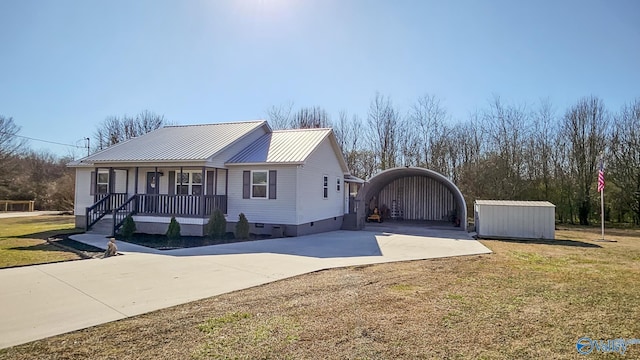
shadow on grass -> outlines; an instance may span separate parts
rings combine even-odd
[[[599,245],[595,244],[581,241],[573,240],[560,240],[538,239],[488,239],[484,239],[479,239],[485,241],[495,241],[511,243],[534,244],[546,245],[561,246],[575,247],[592,248],[603,248]]]
[[[45,242],[45,243],[27,246],[22,246],[7,248],[7,250],[29,251],[63,251],[63,250],[51,244]]]
[[[52,237],[59,237],[83,233],[84,232],[77,229],[58,229],[56,230],[52,230],[39,232],[17,236],[13,237],[15,238],[38,239],[46,240]]]

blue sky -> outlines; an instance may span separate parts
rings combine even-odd
[[[294,107],[322,106],[336,119],[340,109],[364,117],[375,91],[388,96],[404,112],[422,95],[433,94],[440,98],[454,120],[465,120],[472,111],[484,108],[495,94],[510,103],[533,105],[542,98],[549,98],[560,115],[581,97],[595,94],[603,99],[609,110],[617,111],[621,105],[640,96],[640,0],[591,1],[506,1],[244,0],[227,1],[171,0],[130,1],[56,0],[0,0],[0,115],[9,116],[22,128],[21,135],[71,144],[81,144],[80,139],[92,136],[97,125],[109,115],[135,114],[147,108],[179,124],[209,123],[265,118],[268,107],[293,102]],[[47,149],[59,155],[68,155],[69,148],[31,141],[32,149]]]

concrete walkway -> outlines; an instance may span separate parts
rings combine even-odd
[[[418,235],[410,230],[402,234],[367,231],[339,231],[299,237],[257,241],[164,251],[118,242],[119,251],[125,255],[104,259],[93,259],[0,270],[0,349],[11,346],[140,314],[323,269],[347,266],[490,253],[490,250],[464,232],[457,230],[421,229]],[[73,235],[75,240],[102,248],[106,247],[107,240],[104,236],[92,234]]]

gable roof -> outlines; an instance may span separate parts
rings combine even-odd
[[[69,164],[71,166],[78,166],[86,164],[113,162],[136,162],[189,161],[204,161],[217,154],[235,142],[258,128],[263,127],[270,132],[270,128],[266,121],[262,120],[252,121],[199,125],[175,126],[166,126],[143,135],[114,145],[104,150]]]
[[[303,164],[312,153],[325,139],[329,139],[332,147],[344,172],[348,174],[348,169],[334,135],[332,129],[328,128],[314,129],[278,130],[264,135],[256,141],[241,151],[226,162],[226,165],[272,164]]]

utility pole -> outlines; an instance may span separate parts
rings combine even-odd
[[[90,154],[90,138],[88,137],[84,139],[86,140],[87,156],[91,155]]]

